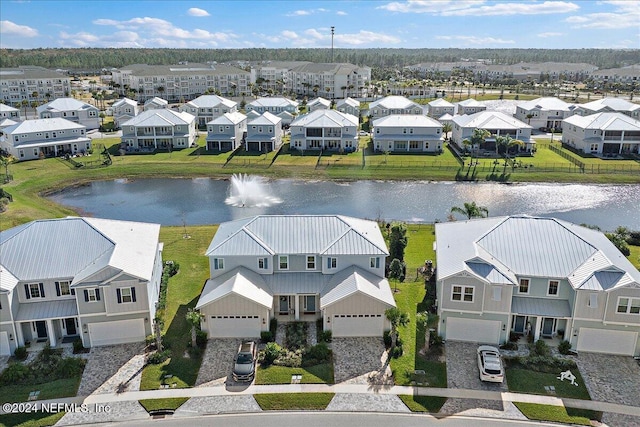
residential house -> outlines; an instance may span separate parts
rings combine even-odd
[[[423,107],[416,103],[402,96],[387,96],[387,97],[374,101],[369,104],[369,116],[373,119],[390,115],[404,114],[419,115],[423,115],[424,111]]]
[[[137,115],[138,111],[137,102],[128,98],[122,98],[112,104],[112,108],[114,121],[114,126],[119,129],[123,123],[131,119]]]
[[[198,127],[204,128],[208,122],[226,113],[238,112],[238,106],[237,102],[215,95],[203,95],[179,107],[179,111],[184,111],[196,116]]]
[[[638,154],[640,149],[640,120],[632,118],[620,112],[604,112],[585,116],[575,115],[564,120],[563,125],[562,142],[586,153],[608,156],[623,154]]]
[[[360,117],[360,102],[352,98],[348,97],[349,98],[338,100],[336,104],[336,110],[337,110],[343,113],[350,114],[357,117]]]
[[[16,121],[22,120],[21,119],[20,109],[12,107],[3,103],[0,103],[0,121],[1,121],[8,118],[13,120]]]
[[[434,119],[423,115],[391,115],[373,120],[373,127],[372,136],[374,149],[377,151],[390,152],[406,152],[410,153],[425,152],[439,152],[442,150],[443,138],[442,124]]]
[[[144,103],[143,108],[144,112],[145,111],[160,109],[164,109],[168,108],[168,101],[164,99],[157,97],[147,99]]]
[[[276,150],[282,145],[282,139],[283,133],[282,126],[282,122],[280,118],[266,111],[259,117],[249,120],[247,124],[247,134],[245,140],[245,150],[248,151],[265,153]]]
[[[268,112],[274,115],[279,116],[280,113],[287,112],[293,115],[297,114],[299,104],[297,101],[282,97],[263,97],[246,104],[245,108],[246,112],[255,111],[261,114]]]
[[[80,154],[92,149],[92,140],[86,136],[86,129],[83,125],[61,118],[52,118],[48,119],[42,119],[26,120],[7,127],[3,129],[4,137],[0,139],[0,147],[19,160],[30,160],[48,157],[55,157],[70,154]]]
[[[476,112],[486,111],[487,107],[483,104],[472,98],[471,98],[461,101],[455,104],[455,114],[459,115],[463,115],[467,114],[468,115],[478,113]],[[453,115],[453,113],[450,114]]]
[[[100,126],[100,112],[98,108],[90,104],[71,98],[59,98],[42,105],[36,108],[37,114],[40,119],[57,118],[61,118],[66,119],[84,126],[88,130],[98,129]]]
[[[60,72],[35,66],[22,66],[15,68],[0,68],[0,101],[9,105],[17,106],[24,101],[30,103],[34,101],[41,102],[69,96],[71,91],[70,77]]]
[[[207,129],[208,133],[206,138],[207,150],[214,151],[226,152],[235,150],[244,143],[247,132],[247,117],[243,114],[236,111],[231,113],[226,113],[219,117],[207,123]]]
[[[280,322],[301,321],[315,322],[321,320],[324,330],[331,330],[334,337],[369,336],[380,337],[390,326],[384,311],[396,305],[388,282],[384,275],[387,250],[384,239],[376,222],[337,215],[294,215],[264,216],[242,219],[221,224],[206,252],[210,265],[210,278],[206,282],[196,306],[203,315],[202,328],[210,338],[227,337],[259,337],[261,332],[269,329],[270,319],[275,318]]]
[[[307,108],[309,112],[312,112],[318,110],[327,110],[331,108],[331,101],[328,100],[321,97],[319,97],[309,101],[307,104]]]
[[[574,113],[583,116],[587,116],[598,113],[609,112],[617,112],[622,113],[634,119],[640,119],[640,105],[631,102],[621,98],[606,97],[601,99],[578,105]]]
[[[555,97],[544,97],[529,101],[525,101],[517,104],[516,109],[515,118],[530,125],[532,128],[547,130],[562,128],[562,121],[575,113],[576,105],[567,103]]]
[[[152,326],[158,299],[162,270],[162,245],[159,241],[160,225],[93,218],[68,217],[60,219],[38,220],[0,232],[0,341],[0,349],[3,355],[12,354],[18,346],[39,342],[47,342],[53,347],[80,337],[85,347],[136,342],[144,342],[146,336],[153,333]]]
[[[187,148],[194,144],[197,138],[197,133],[195,125],[195,117],[185,112],[178,112],[168,109],[152,109],[141,113],[122,124],[122,135],[121,139],[122,147],[128,151],[154,151],[158,149],[166,150]]]
[[[464,147],[463,140],[470,140],[475,129],[482,129],[486,130],[490,133],[489,137],[485,139],[485,144],[479,147],[471,147],[475,150],[481,149],[490,151],[495,149],[496,136],[509,136],[514,139],[524,142],[524,146],[519,149],[523,151],[530,152],[534,150],[535,142],[531,138],[531,126],[513,117],[501,112],[493,111],[484,111],[475,114],[458,116],[454,116],[452,120],[452,125],[451,140],[460,148]]]
[[[575,351],[640,356],[640,273],[602,232],[556,219],[525,216],[511,216],[452,222],[436,224],[437,294],[439,322],[438,333],[443,339],[494,344],[504,343],[512,332],[524,335],[532,334],[534,340],[558,337],[569,341]]]
[[[451,103],[442,98],[437,99],[429,102],[428,105],[428,115],[433,118],[438,119],[446,114],[453,115],[455,111],[455,106]]]
[[[290,127],[290,144],[293,149],[303,150],[356,151],[358,148],[358,128],[359,122],[357,117],[334,110],[318,110],[297,117],[292,123]]]

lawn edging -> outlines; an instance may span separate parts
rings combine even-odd
[[[316,392],[314,393],[271,393],[253,394],[254,398],[262,410],[324,410],[335,396],[335,393],[322,393]]]

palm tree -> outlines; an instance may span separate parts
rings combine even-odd
[[[449,123],[444,123],[443,126],[442,130],[444,134],[445,138],[445,141],[449,140],[448,139],[448,133],[452,131],[452,125]],[[463,142],[464,144],[464,141]]]
[[[483,218],[488,217],[489,213],[488,209],[482,206],[478,206],[475,201],[470,203],[465,203],[463,208],[455,206],[451,208],[450,213],[458,213],[464,215],[469,219],[476,218]]]
[[[509,135],[503,136],[501,135],[496,137],[496,154],[501,154],[501,151],[507,155],[509,148],[516,146],[520,146],[525,145],[523,141],[511,138]]]
[[[398,327],[402,326],[406,326],[410,320],[407,313],[401,311],[396,307],[385,310],[385,315],[391,326],[390,336],[391,338],[391,350],[393,350],[396,346],[398,335]]]
[[[188,322],[191,326],[191,344],[194,349],[198,345],[196,340],[197,336],[196,332],[199,327],[202,320],[204,316],[200,312],[190,308],[187,313],[185,317]]]

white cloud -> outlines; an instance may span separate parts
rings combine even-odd
[[[39,35],[37,30],[28,26],[22,25],[17,24],[11,21],[5,20],[0,21],[0,34],[6,34],[15,35],[23,37],[35,37]]]
[[[198,8],[189,8],[187,12],[190,16],[199,17],[206,17],[211,15],[206,11],[206,10]]]
[[[579,9],[578,5],[572,2],[558,1],[549,1],[539,2],[535,1],[527,2],[498,2],[488,5],[482,0],[460,0],[462,1],[448,0],[435,1],[427,0],[409,0],[406,2],[391,2],[377,8],[394,12],[405,13],[427,13],[435,15],[448,16],[485,16],[498,15],[502,16],[515,15],[525,15],[556,14],[573,12]]]
[[[336,15],[342,16],[346,16],[348,15],[347,12],[343,11],[338,11],[337,10]]]
[[[309,28],[300,33],[288,30],[282,31],[280,41],[296,47],[325,47],[330,46],[331,40],[331,32],[326,28]],[[335,44],[339,46],[361,46],[366,45],[375,46],[379,46],[383,44],[397,44],[401,42],[400,38],[382,33],[361,30],[357,33],[339,34],[335,34],[334,39]]]
[[[627,0],[625,1],[608,1],[602,3],[614,6],[614,12],[602,12],[571,16],[564,21],[571,24],[572,28],[607,29],[617,29],[638,27],[640,20],[640,1],[634,0]]]
[[[537,36],[541,38],[557,37],[565,35],[563,34],[565,33],[557,32],[545,32],[543,33],[538,33]]]
[[[287,14],[285,15],[290,17],[295,16],[306,16],[311,14],[312,12],[308,10],[297,10]]]
[[[401,42],[400,38],[390,35],[361,30],[357,33],[349,34],[340,34],[336,36],[336,40],[339,44],[353,46],[389,44],[397,44]]]
[[[409,0],[405,2],[393,2],[377,7],[377,9],[384,9],[392,12],[407,13],[427,13],[438,14],[447,11],[466,8],[484,3],[484,0]]]
[[[436,36],[436,39],[445,40],[455,40],[464,42],[465,44],[480,45],[487,46],[492,45],[515,44],[515,40],[509,40],[491,37],[464,36]]]
[[[287,38],[296,39],[299,37],[296,32],[288,30],[285,30],[281,32],[281,34],[282,36]]]

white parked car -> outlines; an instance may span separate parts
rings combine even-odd
[[[361,130],[359,132],[359,136],[369,136],[369,133],[367,131]]]
[[[499,350],[495,347],[483,345],[478,347],[477,352],[478,365],[481,381],[486,381],[491,382],[502,383],[504,378],[504,371]]]

